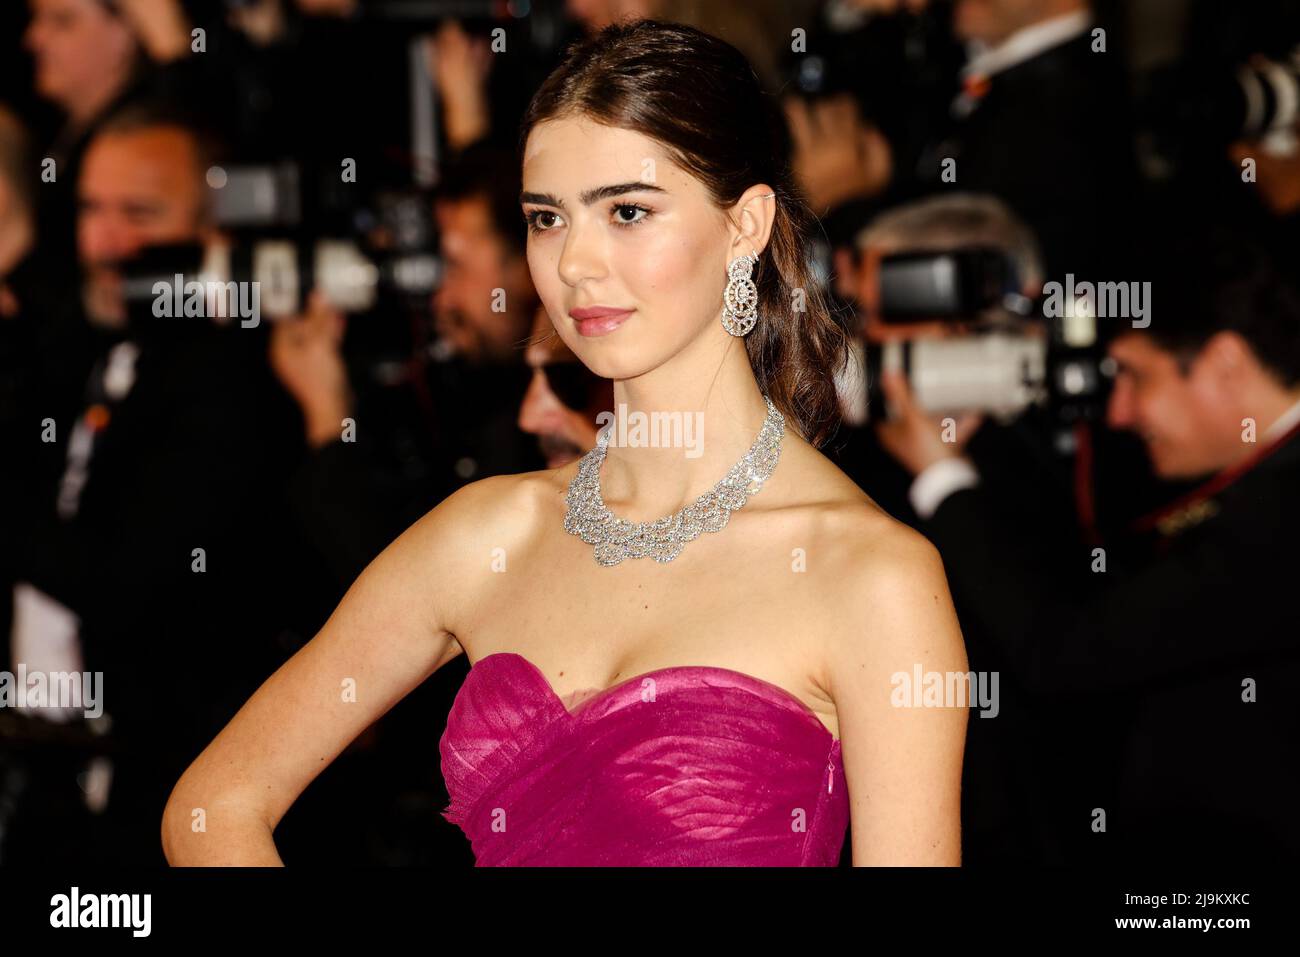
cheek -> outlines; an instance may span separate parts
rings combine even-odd
[[[1149,385],[1144,388],[1137,389],[1134,394],[1136,411],[1145,424],[1169,435],[1176,435],[1184,431],[1184,423],[1187,399],[1184,389],[1173,387],[1157,388]]]
[[[1225,395],[1218,389],[1211,386],[1200,386],[1194,385],[1187,390],[1186,415],[1189,431],[1193,430],[1203,438],[1220,435],[1234,436],[1241,424],[1234,411],[1236,407],[1231,396]]]
[[[93,251],[95,243],[95,226],[93,220],[84,212],[76,223],[76,241],[79,254],[84,258]]]
[[[62,43],[53,45],[52,53],[57,57],[58,66],[72,76],[83,78],[103,75],[103,68],[116,60],[112,43],[97,42],[89,30],[79,30],[74,34],[67,35]]]
[[[1182,385],[1161,390],[1146,405],[1144,413],[1151,426],[1166,437],[1178,441],[1196,440],[1203,435],[1207,422],[1207,414],[1214,415],[1213,401],[1195,388]]]
[[[701,311],[712,316],[715,297],[719,307],[726,276],[723,270],[712,267],[713,249],[705,242],[693,242],[686,237],[697,234],[689,229],[661,229],[639,241],[615,244],[615,266],[623,285],[637,304],[660,320],[696,324],[701,318]]]
[[[194,237],[196,230],[195,221],[186,211],[172,210],[165,220],[150,224],[139,230],[139,237],[141,241],[153,243],[163,243],[188,240]]]
[[[134,42],[129,32],[115,29],[106,35],[99,33],[92,34],[88,31],[77,39],[77,52],[79,61],[84,68],[84,72],[100,75],[129,61],[133,52]]]
[[[535,290],[547,313],[557,326],[564,317],[565,285],[558,274],[556,262],[559,252],[552,253],[546,244],[530,241],[526,250],[526,259],[529,273]]]
[[[102,214],[86,214],[80,219],[77,229],[77,236],[79,252],[84,259],[94,260],[113,254],[114,246],[119,243],[115,237],[120,236],[122,230],[118,224]]]

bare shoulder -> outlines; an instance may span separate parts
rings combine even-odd
[[[930,603],[950,601],[942,559],[934,545],[920,533],[891,516],[864,494],[861,498],[849,497],[819,504],[816,522],[821,549],[835,569],[834,584],[840,600],[833,603],[844,620],[861,622],[864,607],[880,609],[914,603],[924,596]]]
[[[890,515],[823,453],[795,437],[789,448],[791,475],[788,483],[791,501],[808,520],[811,539],[843,573],[853,572],[870,581],[883,571],[933,566],[938,554],[926,538]]]
[[[458,624],[467,620],[467,614],[481,605],[493,580],[493,566],[507,556],[518,555],[535,536],[553,482],[544,470],[488,477],[463,485],[420,518],[390,547],[423,566],[432,583],[453,583],[454,589],[444,590],[447,604],[443,611],[448,630],[454,633]]]
[[[517,531],[549,484],[548,472],[538,471],[486,477],[460,487],[422,517],[416,524],[439,528],[442,532],[460,537],[463,542],[485,534],[498,535]]]
[[[844,685],[852,669],[883,675],[909,671],[920,662],[926,670],[961,672],[968,670],[965,646],[939,551],[923,535],[873,506],[846,522],[845,532],[853,538],[843,544],[844,559],[840,593],[834,604],[840,625],[828,630],[827,662],[831,686]],[[847,680],[856,682],[860,675]]]
[[[931,542],[914,529],[891,516],[829,459],[809,446],[810,455],[797,456],[806,502],[810,543],[809,568],[819,565],[817,592],[823,612],[824,657],[828,683],[834,684],[834,663],[862,662],[865,656],[914,659],[928,648],[939,648],[939,656],[954,664],[965,655],[941,557]]]

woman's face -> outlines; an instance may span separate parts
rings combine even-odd
[[[540,299],[562,340],[597,375],[612,379],[632,378],[658,366],[711,329],[725,336],[719,321],[728,261],[750,251],[750,246],[709,198],[703,184],[674,165],[655,141],[636,132],[607,127],[583,118],[545,121],[531,131],[524,156],[522,210],[529,223],[528,264]],[[612,317],[583,316],[592,306],[622,310]]]

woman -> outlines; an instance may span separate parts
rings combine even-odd
[[[814,447],[835,423],[835,367],[845,359],[846,339],[809,276],[805,244],[813,223],[782,158],[781,121],[743,57],[727,44],[687,27],[642,21],[609,28],[576,46],[534,97],[521,127],[522,211],[529,224],[528,261],[538,292],[564,342],[594,373],[614,380],[615,411],[627,414],[584,459],[558,469],[485,479],[462,488],[409,529],[363,572],[319,634],[260,688],[178,782],[164,819],[164,845],[172,864],[279,864],[271,832],[293,801],[349,742],[440,666],[463,652],[474,660],[440,742],[451,802],[444,814],[467,831],[480,864],[836,864],[851,815],[854,864],[959,864],[959,793],[966,710],[894,706],[900,674],[966,672],[967,662],[940,561],[928,542],[887,516]],[[618,444],[634,414],[654,411],[703,425],[702,442]]]

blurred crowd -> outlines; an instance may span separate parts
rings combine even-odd
[[[1286,693],[1299,675],[1295,491],[1300,481],[1300,2],[1282,0],[557,0],[527,4],[426,0],[25,0],[0,10],[0,629],[6,671],[103,673],[103,710],[0,706],[0,862],[161,863],[160,816],[172,783],[264,678],[312,637],[362,568],[404,528],[461,485],[487,476],[563,466],[592,447],[613,391],[563,346],[531,285],[519,202],[518,122],[529,98],[571,40],[627,16],[686,21],[742,49],[787,116],[789,160],[822,229],[809,250],[856,346],[837,382],[845,423],[824,450],[884,508],[929,536],[944,557],[974,672],[999,674],[997,714],[971,720],[962,799],[967,865],[1294,859],[1300,848],[1292,765],[1300,723]],[[324,772],[282,821],[276,840],[286,863],[421,864],[473,860],[461,834],[443,820],[437,741],[466,665],[458,659],[397,705]],[[160,321],[156,282],[204,277],[259,280],[262,301],[199,321]],[[182,283],[167,300],[180,316],[190,292]]]

